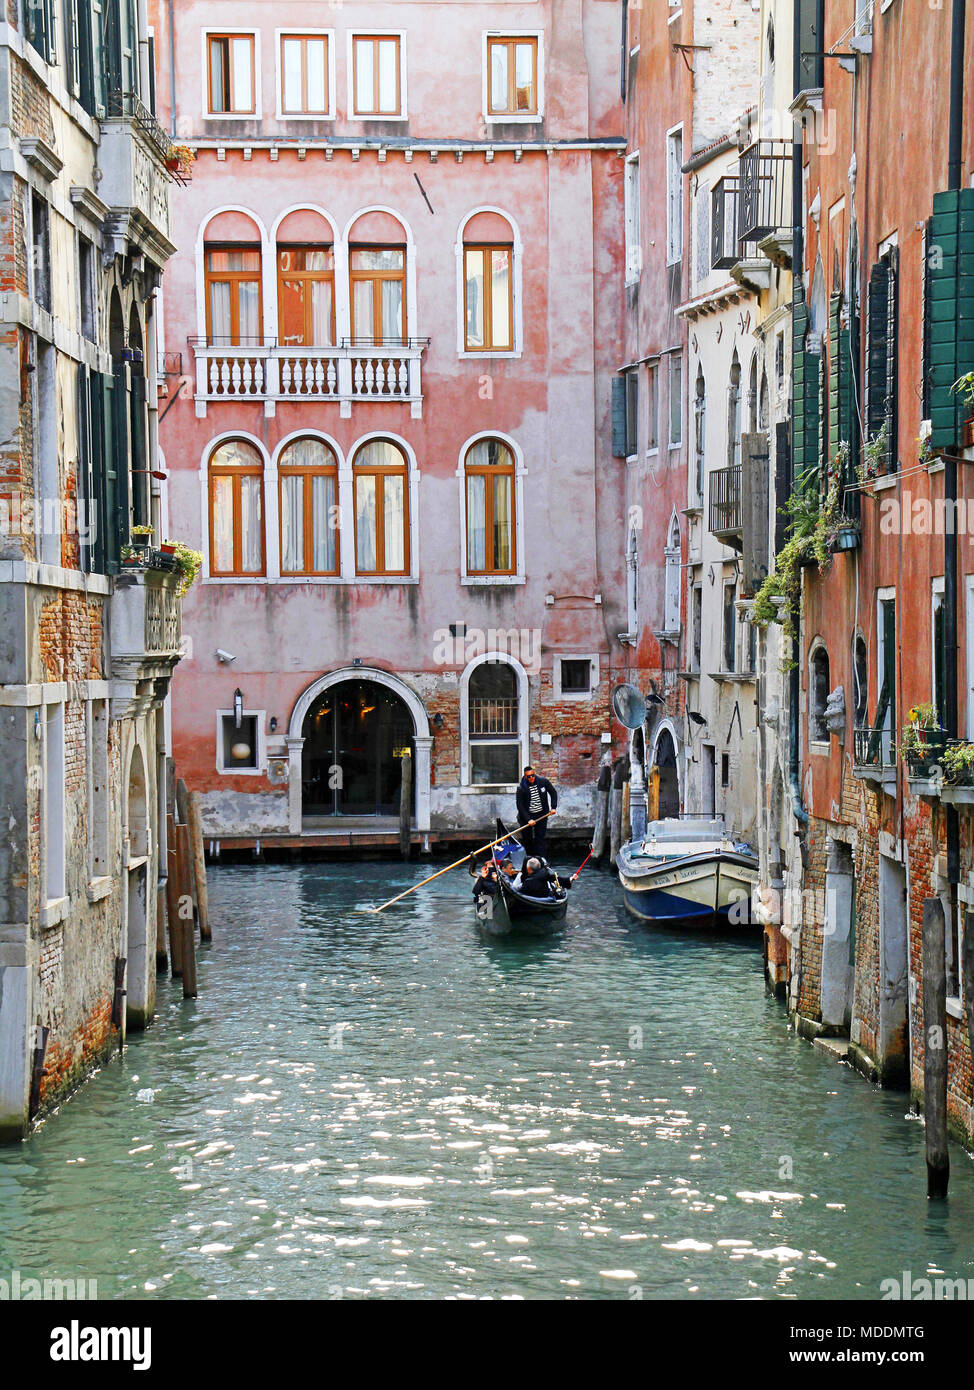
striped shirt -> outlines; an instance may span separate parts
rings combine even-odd
[[[530,798],[529,805],[530,813],[533,817],[542,813],[542,806],[540,790],[536,782],[530,786]]]

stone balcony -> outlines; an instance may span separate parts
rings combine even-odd
[[[172,673],[181,655],[180,599],[177,594],[178,576],[170,572],[143,568],[124,569],[116,580],[110,604],[112,718],[133,717],[159,707],[167,692]]]
[[[205,417],[209,401],[263,401],[266,415],[273,416],[278,401],[336,402],[342,418],[350,417],[353,401],[408,403],[412,418],[422,418],[421,358],[430,340],[412,338],[396,342],[378,342],[344,339],[336,346],[306,347],[282,346],[272,340],[230,345],[200,339],[194,345],[196,365],[196,416]]]
[[[167,167],[171,146],[170,138],[134,93],[112,93],[108,105],[108,112],[100,121],[101,135],[98,162],[101,177],[97,187],[98,197],[110,210],[106,224],[117,254],[133,251],[145,254],[160,268],[176,249],[171,239],[171,218],[169,197],[172,175]]]

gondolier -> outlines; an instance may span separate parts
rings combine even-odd
[[[519,826],[526,827],[521,838],[525,848],[531,854],[544,858],[548,820],[556,809],[558,802],[557,790],[546,778],[538,776],[532,766],[524,767],[524,774],[516,792],[516,802]]]

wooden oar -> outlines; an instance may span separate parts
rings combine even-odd
[[[523,832],[529,826],[521,826],[515,831],[507,832],[499,838],[479,847],[453,863],[379,906],[362,908],[358,911],[377,913],[392,905],[419,888],[457,867],[467,862],[476,855],[501,843],[508,839],[515,838]],[[535,823],[551,814],[550,811],[534,818]]]

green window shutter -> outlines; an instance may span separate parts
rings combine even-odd
[[[131,434],[130,377],[127,363],[115,362],[113,398],[113,448],[116,479],[115,484],[114,526],[118,549],[130,543],[129,490],[129,469],[131,465]]]
[[[627,431],[626,412],[626,397],[627,385],[625,376],[617,375],[612,378],[611,387],[611,409],[612,453],[615,458],[626,458]]]
[[[102,487],[101,509],[104,567],[106,573],[117,573],[120,566],[120,537],[118,523],[118,500],[119,486],[117,448],[117,414],[116,398],[124,393],[119,391],[117,378],[111,374],[101,375],[102,391]]]
[[[955,380],[974,368],[974,187],[934,195],[932,216],[927,223],[924,314],[925,382],[928,403],[926,409],[932,426],[931,448],[952,452],[960,444],[961,424],[967,413],[959,396],[950,390]]]
[[[866,418],[868,439],[872,440],[886,427],[888,438],[886,460],[879,466],[889,472],[895,468],[897,456],[897,331],[898,320],[897,287],[897,250],[893,248],[872,268],[869,284],[867,318]]]

